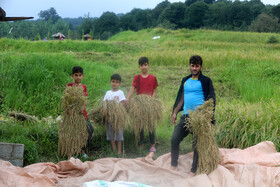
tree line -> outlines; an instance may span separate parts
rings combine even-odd
[[[182,28],[195,29],[201,28],[223,30],[249,31],[260,32],[280,32],[280,4],[275,6],[269,5],[265,5],[259,0],[241,1],[237,0],[233,1],[227,0],[187,0],[183,3],[181,2],[171,3],[167,0],[160,2],[154,9],[140,9],[136,8],[125,14],[116,14],[112,12],[105,12],[98,18],[92,18],[89,14],[83,17],[75,18],[61,18],[54,8],[40,11],[38,20],[32,21],[4,22],[0,23],[1,32],[0,37],[23,38],[33,40],[39,40],[46,37],[50,39],[52,34],[59,32],[63,33],[68,39],[82,39],[84,34],[90,34],[93,38],[104,40],[121,31],[131,30],[136,31],[148,28],[160,27],[168,29],[178,29]]]

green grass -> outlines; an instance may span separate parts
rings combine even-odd
[[[280,44],[266,44],[269,37],[274,36],[280,40],[280,34],[240,32],[231,32],[208,30],[189,30],[183,29],[175,31],[156,28],[136,32],[128,31],[122,32],[114,36],[108,41],[92,41],[88,42],[76,41],[62,41],[35,42],[20,40],[0,39],[0,44],[3,49],[0,53],[0,77],[2,81],[0,89],[0,100],[1,110],[4,115],[10,110],[18,110],[40,116],[57,115],[62,111],[59,107],[63,89],[66,83],[71,81],[69,74],[73,65],[81,65],[85,71],[85,76],[83,83],[87,85],[89,94],[88,110],[93,109],[104,95],[106,90],[110,89],[110,77],[112,73],[119,73],[123,80],[120,89],[124,91],[126,96],[132,82],[134,75],[139,74],[138,63],[139,56],[147,56],[150,61],[150,73],[156,75],[159,85],[157,89],[157,96],[163,104],[163,119],[161,125],[156,130],[158,150],[157,157],[170,151],[170,142],[173,126],[170,121],[173,104],[182,78],[189,74],[188,59],[195,54],[201,55],[203,59],[203,73],[213,80],[217,98],[215,134],[220,147],[231,148],[245,148],[266,140],[273,141],[279,151],[280,147],[278,124],[279,120],[280,94],[280,58],[279,54]],[[1,131],[0,141],[12,141],[21,142],[29,145],[25,163],[32,163],[40,161],[51,161],[56,162],[64,158],[56,157],[57,148],[53,148],[57,143],[50,134],[55,134],[58,127],[51,130],[44,124],[37,124],[39,127],[35,134],[46,132],[45,142],[40,142],[42,135],[36,135],[28,136],[28,132],[22,134],[18,133],[22,125],[13,122],[14,129],[0,126]],[[116,156],[111,150],[110,144],[106,140],[105,127],[95,126],[95,135],[89,148],[90,155],[89,160],[105,157]],[[149,149],[148,136],[146,132],[146,145],[143,151],[138,150],[134,140],[134,136],[128,128],[124,132],[124,158],[133,158],[145,155]],[[192,138],[188,137],[181,143],[181,154],[191,151]],[[43,145],[53,150],[54,154],[44,152]],[[25,130],[34,132],[31,125]],[[160,39],[152,40],[153,36],[160,36]]]
[[[25,54],[19,54],[16,56],[11,53],[2,53],[0,55],[1,65],[0,76],[2,81],[1,82],[2,103],[1,105],[2,111],[7,111],[14,110],[23,112],[38,116],[39,117],[56,116],[62,113],[60,105],[61,101],[61,97],[66,84],[73,81],[71,75],[72,67],[76,65],[81,65],[85,70],[85,77],[82,83],[87,85],[91,103],[96,102],[96,98],[102,96],[106,87],[102,86],[109,81],[109,78],[113,71],[111,67],[98,64],[92,65],[83,61],[74,59],[72,55],[54,54],[37,54],[33,53]],[[98,72],[104,72],[101,74]]]
[[[28,41],[23,39],[13,40],[5,38],[1,38],[3,39],[0,39],[1,50],[6,52],[10,51],[14,51],[22,53],[39,52],[57,53],[66,52],[71,54],[73,52],[90,52],[88,51],[95,52],[117,53],[121,52],[123,50],[128,50],[132,52],[137,50],[137,46],[128,45],[124,45],[120,42],[104,42],[96,40],[88,41],[75,41],[71,40],[57,41]]]

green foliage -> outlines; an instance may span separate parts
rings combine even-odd
[[[279,4],[276,6],[272,7],[271,11],[272,15],[278,18],[279,21],[280,19],[280,4]]]
[[[126,14],[120,17],[120,28],[123,30],[131,30],[136,31],[137,29],[136,22],[133,15],[129,14]]]
[[[95,28],[94,30],[96,35],[101,35],[100,39],[106,40],[110,36],[109,32],[110,33],[114,34],[118,32],[119,28],[119,20],[115,13],[110,12],[106,12],[101,15],[101,16],[96,22]],[[105,36],[102,36],[103,35]]]
[[[82,31],[83,36],[85,34],[86,34],[90,33],[93,29],[94,30],[95,25],[97,20],[96,18],[91,18],[89,14],[84,18],[83,19],[82,23],[79,29],[81,31]]]
[[[185,23],[187,28],[195,29],[204,26],[203,20],[204,20],[206,12],[208,11],[208,4],[207,4],[203,2],[199,1],[192,4],[186,9],[184,19],[185,19]]]
[[[121,51],[120,46],[114,43],[105,43],[98,41],[82,42],[78,41],[66,40],[62,42],[56,41],[47,41],[35,42],[24,40],[13,40],[7,39],[3,38],[5,39],[0,39],[0,43],[2,51],[10,51],[17,50],[17,52],[49,52],[56,53],[73,51],[80,52],[86,52],[90,51],[99,52],[108,52],[117,53]]]
[[[273,36],[269,37],[269,39],[267,41],[267,43],[271,44],[275,44],[280,42],[279,41],[275,36]]]
[[[39,34],[39,33],[35,36],[34,40],[38,40],[36,41],[41,40],[41,38]]]
[[[251,31],[258,32],[280,32],[280,26],[279,19],[275,17],[273,17],[264,13],[262,13],[256,18],[249,27],[250,32]]]
[[[34,115],[41,116],[56,115],[60,113],[59,105],[62,91],[63,92],[64,87],[69,79],[69,72],[71,72],[71,68],[74,64],[74,62],[71,58],[60,55],[39,55],[31,54],[27,56],[23,55],[13,56],[9,53],[0,55],[1,61],[1,67],[0,76],[3,81],[1,83],[1,87],[3,88],[4,96],[3,108],[6,110],[14,110],[26,112]]]
[[[66,84],[72,81],[70,76],[72,67],[78,64],[84,67],[85,71],[85,78],[82,82],[88,86],[89,95],[93,101],[98,96],[100,96],[100,93],[93,90],[102,90],[103,84],[106,83],[106,77],[109,77],[112,71],[110,68],[99,65],[92,65],[84,63],[83,62],[74,60],[71,56],[43,54],[39,55],[38,54],[20,55],[14,56],[8,53],[0,55],[1,63],[1,68],[0,72],[1,82],[1,87],[4,97],[2,105],[3,110],[15,110],[24,112],[41,117],[43,116],[58,115],[62,112],[60,106],[62,94]],[[102,75],[97,74],[102,71]]]
[[[0,38],[6,37],[13,38],[23,38],[33,40],[36,34],[39,33],[41,38],[46,37],[48,33],[54,34],[60,32],[67,36],[69,29],[72,33],[68,39],[81,39],[82,30],[85,34],[94,31],[95,38],[105,40],[119,32],[127,30],[137,31],[149,28],[162,27],[167,29],[190,28],[203,28],[225,30],[232,30],[247,31],[249,26],[253,24],[253,22],[261,13],[265,13],[271,15],[279,20],[279,5],[275,6],[265,5],[259,0],[241,1],[232,1],[224,0],[220,1],[210,0],[187,0],[183,3],[179,2],[171,3],[166,0],[159,3],[154,9],[142,9],[136,8],[125,14],[117,15],[111,12],[105,12],[98,18],[91,18],[89,14],[83,17],[75,18],[67,18],[61,19],[54,8],[42,11],[38,14],[41,19],[34,21],[8,22],[1,22],[0,27],[1,31]],[[280,32],[269,29],[260,32]],[[11,28],[14,28],[12,33],[9,32]],[[257,30],[251,28],[250,31]]]
[[[162,1],[161,3],[157,4],[157,5],[153,10],[152,8],[151,14],[152,18],[155,23],[153,23],[154,26],[158,25],[156,24],[159,17],[163,10],[170,5],[170,2],[167,0]]]
[[[52,21],[54,23],[58,21],[61,17],[57,14],[56,10],[52,7],[51,8],[47,10],[41,11],[40,12],[38,15],[40,19],[42,19],[46,21]]]
[[[58,125],[48,125],[41,123],[33,124],[14,122],[11,121],[0,125],[0,141],[3,142],[17,143],[24,144],[25,148],[24,155],[24,165],[27,165],[45,160],[46,157],[56,159],[57,148],[58,136]]]
[[[160,15],[159,18],[159,23],[163,23],[165,20],[171,23],[176,25],[176,28],[181,28],[185,27],[183,25],[184,13],[186,9],[186,5],[184,3],[178,2],[180,3],[173,3],[166,7]]]
[[[1,22],[0,25],[1,32],[0,33],[0,38],[13,36],[13,38],[22,38],[26,39],[33,40],[37,33],[38,34],[39,34],[41,38],[48,36],[48,39],[50,39],[50,35],[60,32],[66,35],[69,28],[69,24],[64,21],[60,20],[55,23],[50,22],[52,21],[36,20],[38,21],[30,21],[10,22]],[[10,34],[9,32],[11,28],[13,28],[11,32]]]
[[[276,146],[279,152],[280,145],[279,136],[279,130],[277,122],[279,118],[278,108],[280,103],[277,101],[272,100],[268,102],[261,101],[253,104],[236,100],[232,100],[229,102],[222,102],[216,109],[216,119],[218,124],[216,131],[216,135],[218,143],[223,147],[234,148],[236,147],[241,148],[245,148],[254,145],[263,141],[272,141]]]

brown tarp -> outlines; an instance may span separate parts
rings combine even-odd
[[[192,153],[179,156],[179,171],[170,170],[170,153],[161,156],[155,160],[142,158],[132,159],[110,158],[105,158],[92,161],[82,162],[78,159],[71,158],[69,161],[62,161],[57,164],[51,163],[39,163],[30,165],[23,168],[13,166],[8,162],[0,160],[0,186],[18,186],[22,187],[29,186],[81,186],[85,182],[96,180],[137,182],[159,187],[186,186],[220,187],[245,186],[259,187],[268,186],[274,187],[280,185],[280,158],[280,153],[277,152],[273,143],[266,141],[243,150],[239,149],[225,149],[221,148],[220,152],[222,160],[217,169],[208,175],[203,174],[188,178],[189,173],[192,161]]]

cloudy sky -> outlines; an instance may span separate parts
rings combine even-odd
[[[134,8],[139,8],[144,9],[149,8],[151,9],[164,0],[77,0],[16,0],[0,0],[0,5],[6,12],[6,17],[25,16],[30,16],[36,19],[38,18],[38,13],[42,10],[46,10],[50,8],[50,7],[54,7],[59,15],[64,18],[67,17],[75,18],[81,16],[83,17],[89,13],[91,17],[98,17],[102,15],[102,13],[108,11],[116,13],[125,13],[129,12]],[[265,4],[277,5],[280,1],[278,0],[260,0]],[[185,0],[169,0],[170,3],[177,2],[185,2]]]

